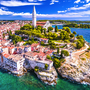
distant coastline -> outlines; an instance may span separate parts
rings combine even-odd
[[[50,24],[53,25],[64,25],[62,24]]]

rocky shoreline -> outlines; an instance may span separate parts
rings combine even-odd
[[[40,70],[37,72],[35,72],[38,78],[43,82],[48,85],[56,85],[57,83],[57,78],[58,80],[57,73],[54,67],[53,66],[50,70],[46,70],[42,71],[42,69],[40,72]]]
[[[90,85],[90,61],[88,58],[86,63],[84,60],[84,62],[82,61],[83,62],[78,62],[76,66],[71,64],[71,63],[66,64],[68,63],[63,64],[60,68],[57,69],[57,70],[60,76],[69,80],[73,82],[81,83],[82,84],[86,84]]]

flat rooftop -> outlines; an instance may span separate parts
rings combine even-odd
[[[17,54],[15,55],[11,55],[7,58],[13,60],[15,62],[17,62],[23,59],[23,56],[21,54]]]
[[[36,61],[36,62],[45,63],[45,64],[51,64],[53,62],[50,60],[45,58],[45,59],[43,59],[43,56],[46,56],[44,53],[37,53],[37,52],[34,52],[34,53],[33,52],[28,52],[24,54],[26,59],[27,58],[28,60]],[[30,58],[31,55],[33,57],[33,56],[36,56],[34,60],[33,58]],[[41,56],[41,58],[38,57]],[[37,55],[37,56],[36,55]]]

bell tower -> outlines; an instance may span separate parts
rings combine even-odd
[[[36,25],[36,13],[35,6],[33,6],[33,10],[32,17],[32,24],[34,27],[35,29]]]

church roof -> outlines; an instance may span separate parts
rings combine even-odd
[[[41,25],[39,26],[43,26],[47,23],[45,22],[38,22],[37,21],[36,26]]]

